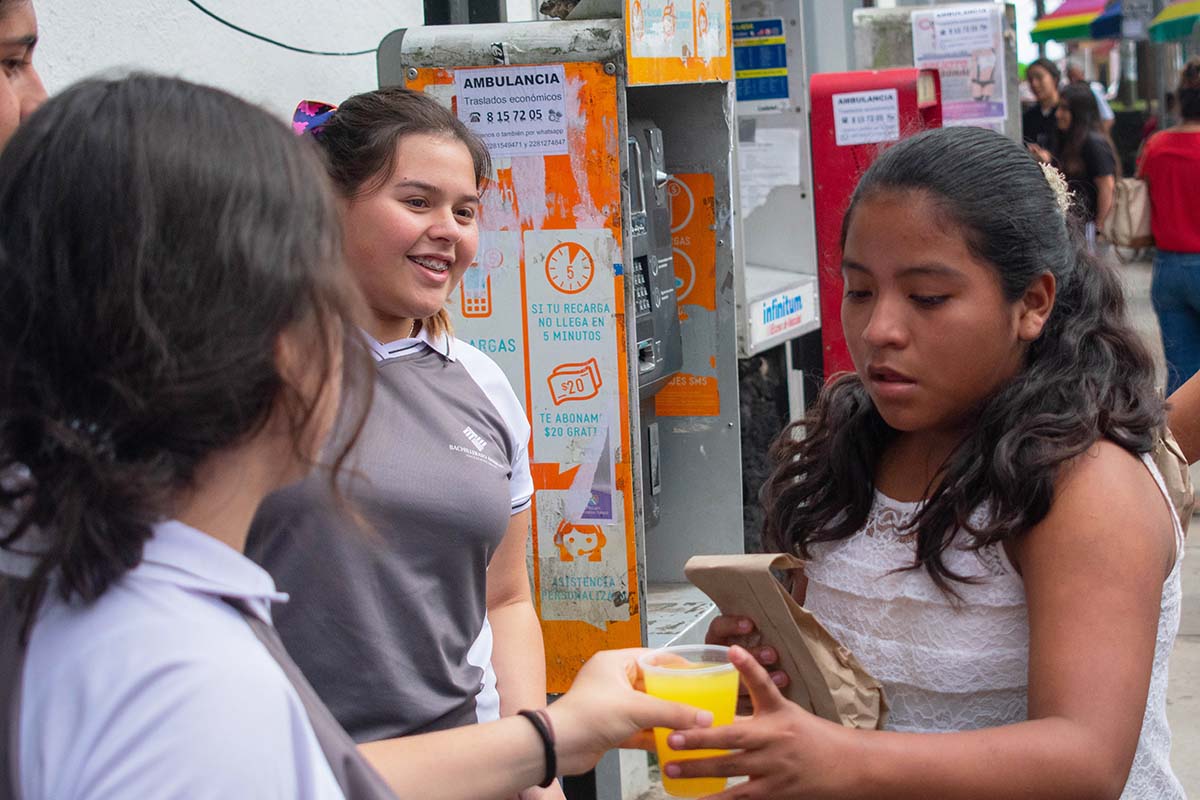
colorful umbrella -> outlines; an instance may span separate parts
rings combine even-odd
[[[1038,43],[1051,40],[1062,41],[1092,38],[1091,23],[1104,11],[1107,0],[1066,0],[1053,12],[1042,16],[1036,23],[1030,33],[1032,41]]]
[[[1121,0],[1112,0],[1098,17],[1090,23],[1090,39],[1112,39],[1121,38],[1123,17]]]
[[[1150,38],[1154,41],[1161,42],[1171,41],[1186,38],[1190,36],[1200,15],[1200,0],[1178,0],[1168,6],[1152,20],[1149,29]]]

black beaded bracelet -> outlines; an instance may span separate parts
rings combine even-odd
[[[545,776],[538,786],[544,788],[550,786],[557,776],[557,759],[555,745],[555,737],[547,715],[543,711],[527,710],[521,710],[516,713],[527,719],[534,726],[542,740],[546,769]]]

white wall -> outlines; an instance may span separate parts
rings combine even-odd
[[[217,23],[183,0],[35,0],[41,38],[35,60],[49,92],[54,93],[81,78],[106,70],[137,69],[175,75],[227,89],[288,119],[297,101],[310,98],[335,103],[354,93],[376,87],[375,54],[350,57],[325,57],[294,53],[251,38]],[[419,25],[423,22],[423,0],[200,0],[202,5],[239,26],[292,45],[318,50],[351,51],[375,48],[386,34],[397,28]],[[531,0],[507,0],[510,20],[533,18]]]

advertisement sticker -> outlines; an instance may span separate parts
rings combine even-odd
[[[970,7],[954,7],[929,11],[915,11],[912,16],[914,66],[938,70],[940,79],[944,122],[945,126],[966,125],[1002,129],[1006,118],[1005,59],[1000,8],[991,3]]]
[[[784,25],[782,18],[753,20],[736,20],[733,26],[734,65],[739,113],[775,113],[785,111],[789,106],[787,55]]]
[[[817,319],[818,311],[813,283],[807,283],[798,288],[771,296],[752,304],[749,311],[751,340],[755,342],[762,342],[802,326]]]

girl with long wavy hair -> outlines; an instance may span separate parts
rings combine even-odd
[[[668,775],[751,775],[720,798],[1183,798],[1169,764],[1170,736],[1165,710],[1168,658],[1180,621],[1182,532],[1150,453],[1161,434],[1164,412],[1150,357],[1128,321],[1118,276],[1090,256],[1073,226],[1060,176],[1048,174],[1019,146],[992,131],[950,128],[920,134],[889,149],[865,172],[843,223],[843,324],[856,372],[832,378],[801,432],[787,429],[774,446],[775,471],[763,490],[767,541],[809,559],[793,592],[884,686],[892,708],[885,731],[860,731],[819,719],[783,699],[762,667],[744,649],[733,650],[754,703],[754,717],[719,730],[677,733],[677,746],[732,748],[728,756],[666,765]],[[765,642],[743,638],[753,621],[722,617],[710,629],[710,639],[755,644],[760,659]]]

